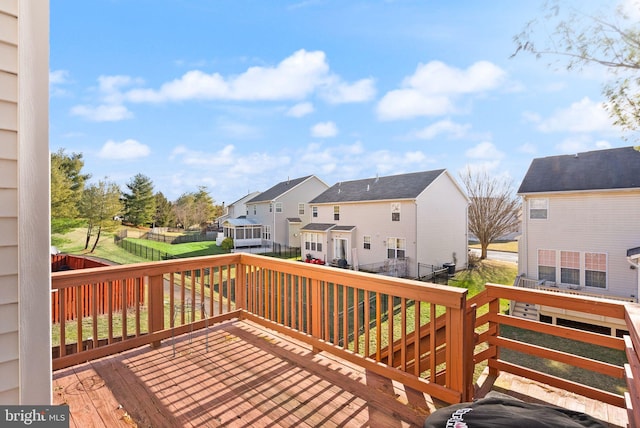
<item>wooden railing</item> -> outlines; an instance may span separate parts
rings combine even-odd
[[[472,336],[473,323],[466,305],[466,290],[364,273],[246,254],[234,254],[57,273],[52,275],[52,287],[60,292],[60,311],[64,310],[64,294],[68,290],[125,280],[145,285],[147,306],[137,305],[130,314],[108,309],[106,316],[93,309],[89,318],[73,325],[73,340],[68,340],[66,320],[55,326],[60,340],[54,358],[54,369],[63,367],[149,343],[157,346],[162,340],[205,324],[235,318],[252,320],[310,344],[316,350],[330,352],[380,374],[450,403],[471,399],[472,342],[464,339]],[[389,342],[401,347],[399,353],[387,351]],[[437,316],[444,322],[434,322]],[[425,341],[425,331],[431,333]]]
[[[629,307],[639,307],[635,304],[610,301],[596,298],[561,294],[547,291],[517,288],[487,283],[485,290],[469,301],[477,305],[479,314],[476,324],[478,335],[475,357],[475,364],[487,361],[491,376],[495,376],[500,371],[508,372],[620,407],[626,407],[623,393],[617,393],[601,389],[576,380],[570,380],[532,369],[501,358],[501,351],[510,350],[524,354],[569,365],[624,381],[626,377],[623,365],[616,365],[579,355],[572,352],[553,349],[516,340],[502,334],[501,327],[510,326],[559,338],[563,338],[620,351],[625,350],[625,341],[621,338],[509,316],[500,312],[500,299],[521,301],[558,308],[569,308],[573,310],[625,321],[625,310]],[[631,330],[638,330],[638,325],[629,325]],[[637,380],[630,381],[637,387]],[[636,349],[639,344],[636,337]]]
[[[624,335],[625,349],[628,362],[625,366],[625,373],[627,381],[628,390],[625,394],[625,404],[627,409],[629,424],[630,428],[640,428],[640,305],[628,305],[625,309],[625,317],[629,330],[629,335]]]
[[[487,283],[485,291],[467,300],[466,290],[322,266],[246,254],[222,255],[57,273],[52,275],[52,287],[63,296],[67,291],[120,281],[144,285],[145,305],[139,305],[125,313],[112,310],[103,315],[94,310],[84,323],[62,322],[54,326],[60,338],[53,364],[56,369],[146,344],[159,345],[160,341],[217,322],[233,319],[248,319],[307,343],[317,351],[330,352],[356,364],[450,403],[471,400],[474,394],[473,371],[478,364],[487,364],[492,376],[505,371],[628,409],[640,409],[639,383],[640,315],[639,305]],[[500,299],[522,301],[553,307],[570,307],[574,310],[626,321],[630,336],[624,339],[512,317],[500,312]],[[501,357],[506,349],[578,367],[616,379],[627,379],[628,394],[612,392],[531,369]],[[500,333],[504,325],[627,352],[628,367],[519,341]]]
[[[636,297],[625,297],[599,293],[595,293],[583,291],[585,287],[578,287],[572,288],[572,286],[567,284],[558,283],[550,281],[541,281],[519,276],[515,283],[516,286],[526,288],[573,295],[590,297],[603,298],[613,300],[617,300],[625,302],[637,302]]]

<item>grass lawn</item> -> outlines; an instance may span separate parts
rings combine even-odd
[[[134,255],[117,246],[114,242],[114,233],[103,233],[94,252],[89,252],[93,244],[95,238],[92,237],[91,244],[88,251],[84,249],[86,234],[86,228],[77,228],[64,235],[56,235],[52,236],[52,241],[55,237],[56,246],[61,252],[69,254],[95,257],[103,259],[119,264],[129,264],[143,262],[148,262],[145,258]]]
[[[192,242],[177,244],[173,244],[144,239],[132,238],[125,238],[129,241],[178,257],[190,257],[223,254],[228,254],[228,252],[217,246],[215,241],[208,241]]]

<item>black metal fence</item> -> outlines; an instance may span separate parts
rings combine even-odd
[[[172,259],[177,259],[178,257],[159,250],[136,243],[128,240],[116,235],[114,239],[115,244],[122,248],[126,251],[137,256],[153,261],[156,261]]]
[[[142,239],[146,239],[165,243],[176,244],[192,242],[215,241],[217,236],[217,232],[209,232],[205,234],[199,232],[193,233],[188,233],[183,235],[175,236],[169,236],[162,234],[150,232],[142,236]]]
[[[436,266],[422,263],[418,263],[418,280],[428,282],[444,285],[448,285],[449,273],[449,267],[445,266]]]

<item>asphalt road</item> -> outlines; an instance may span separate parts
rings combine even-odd
[[[487,258],[491,260],[495,260],[513,263],[517,265],[518,259],[518,254],[510,252],[492,251],[490,249],[487,253]],[[471,248],[470,251],[473,254],[480,256],[480,250]]]

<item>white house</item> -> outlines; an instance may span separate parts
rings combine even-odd
[[[0,2],[0,261],[0,378],[0,404],[50,404],[52,397],[51,353],[50,324],[44,321],[51,319],[50,284],[50,231],[48,119],[49,33],[49,1],[12,0]]]
[[[440,267],[446,263],[455,263],[459,268],[467,265],[467,209],[469,200],[454,178],[445,169],[342,182],[336,184],[310,201],[311,211],[311,221],[302,228],[302,252],[327,263],[384,272],[390,275],[417,277],[431,271],[430,265]]]
[[[224,235],[234,237],[235,246],[248,246],[259,245],[270,246],[275,243],[294,247],[299,245],[300,228],[303,222],[310,218],[308,207],[309,200],[328,188],[327,184],[314,175],[292,179],[288,179],[249,199],[245,203],[246,208],[245,215],[228,219],[223,223]]]
[[[518,190],[523,200],[522,234],[519,243],[519,272],[525,285],[534,281],[538,287],[550,287],[555,290],[636,301],[640,292],[640,281],[638,265],[640,253],[640,152],[635,146],[534,159]],[[593,322],[576,313],[566,310],[556,314],[543,307],[539,312],[540,319],[556,323]],[[599,320],[598,325],[610,325],[604,320]]]
[[[239,199],[229,204],[224,207],[224,213],[220,217],[216,218],[216,223],[221,226],[227,219],[231,219],[236,218],[242,216],[246,216],[248,213],[248,209],[246,205],[246,202],[251,199],[260,194],[260,192],[256,191],[255,192],[251,192]]]

